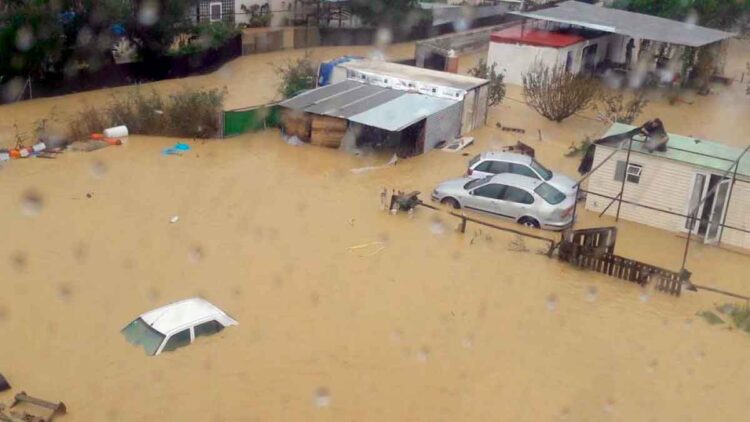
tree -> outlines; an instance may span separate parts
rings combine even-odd
[[[45,1],[12,1],[5,5],[5,9],[0,14],[0,78],[0,82],[4,82],[14,76],[41,76],[45,71],[59,62],[63,48],[62,28],[57,17],[62,8],[56,3],[52,4]]]
[[[626,99],[624,93],[620,91],[614,92],[601,92],[598,97],[598,102],[594,106],[598,113],[608,121],[627,124],[632,124],[641,113],[648,103],[643,90],[638,90],[628,99]]]
[[[562,64],[553,66],[549,66],[538,60],[528,71],[522,75],[524,89],[523,93],[527,104],[548,119],[559,122],[579,111],[588,107],[599,91],[598,83],[590,79],[567,72]]]
[[[360,17],[366,24],[374,26],[390,28],[391,30],[402,29],[410,29],[421,20],[424,16],[417,0],[353,0],[351,4],[352,13]]]
[[[506,93],[506,88],[504,82],[504,74],[497,72],[495,63],[488,67],[486,60],[482,58],[476,66],[468,71],[469,75],[479,78],[489,80],[488,97],[488,106],[493,106],[501,103]]]
[[[281,83],[279,87],[279,92],[283,98],[290,98],[305,90],[314,88],[316,79],[317,69],[308,56],[294,60],[290,60],[280,65],[274,65],[275,70],[281,76]]]

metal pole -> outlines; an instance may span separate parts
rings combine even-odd
[[[624,191],[624,188],[628,173],[629,161],[632,148],[632,144],[633,138],[631,137],[628,144],[628,150],[624,170],[620,193],[619,192],[620,201],[619,199],[616,215],[616,221],[619,221],[619,219]]]
[[[733,173],[732,180],[726,201],[726,208],[722,220],[721,224],[720,229],[718,244],[720,244],[723,237],[724,226],[725,226],[729,209],[731,205],[731,199],[733,191],[734,186],[736,182],[736,178],[737,172],[739,165],[736,165]]]
[[[689,220],[689,229],[683,256],[683,259],[681,268],[681,272],[686,269],[686,265],[691,237],[693,229],[693,225],[695,222],[695,217],[697,213],[697,206],[690,215]],[[699,200],[701,199],[699,195]]]
[[[29,90],[30,100],[33,100],[32,80],[30,76],[29,75],[28,80]]]
[[[571,226],[570,228],[573,229],[575,226],[576,219],[577,213],[577,206],[579,198],[580,192],[580,185],[576,183],[575,188],[576,188],[575,195],[574,206],[573,210]]]

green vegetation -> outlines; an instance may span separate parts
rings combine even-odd
[[[215,89],[207,90],[193,90],[189,89],[165,97],[153,92],[145,95],[140,89],[135,89],[124,96],[113,96],[109,103],[94,107],[90,106],[81,111],[69,124],[69,132],[73,140],[87,139],[91,133],[99,133],[106,128],[125,124],[131,133],[148,135],[199,138],[212,138],[220,132],[220,114],[223,108],[224,91]]]
[[[468,71],[469,75],[479,78],[489,80],[488,97],[488,106],[493,106],[501,103],[506,93],[506,88],[504,82],[504,74],[497,72],[495,62],[492,66],[488,66],[486,61],[483,57],[476,66]]]
[[[729,329],[738,329],[750,333],[750,308],[747,304],[743,305],[733,304],[723,304],[725,305],[716,306],[716,312],[710,311],[703,311],[696,314],[712,325],[729,324]]]
[[[611,122],[628,124],[632,124],[641,113],[648,103],[643,90],[637,90],[633,95],[626,99],[625,94],[620,91],[611,92],[601,91],[594,107],[601,117]]]
[[[295,60],[290,60],[280,65],[274,65],[274,68],[281,78],[281,82],[278,91],[284,99],[292,97],[305,90],[314,88],[316,83],[317,71],[317,66],[306,56]]]
[[[418,0],[353,0],[351,4],[352,9],[352,13],[360,17],[365,23],[369,25],[394,29],[401,28],[410,28],[420,21],[424,16],[424,11],[420,8]]]
[[[527,72],[522,75],[524,91],[523,92],[526,103],[543,116],[556,122],[560,122],[579,111],[588,108],[598,93],[600,88],[599,83],[591,79],[576,75],[566,71],[563,65],[550,66],[538,61]]]

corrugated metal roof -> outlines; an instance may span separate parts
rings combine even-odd
[[[279,103],[280,106],[315,114],[341,118],[346,118],[366,111],[406,94],[406,92],[387,88],[364,84],[355,81],[347,80],[331,85],[320,87]]]
[[[408,93],[386,103],[349,118],[350,121],[373,127],[375,127],[394,132],[402,130],[411,125],[456,103],[455,101],[418,94]]]
[[[666,152],[655,151],[651,153],[643,148],[644,138],[640,136],[634,137],[633,147],[632,151],[685,163],[696,166],[714,170],[722,174],[732,167],[733,163],[742,154],[743,150],[716,142],[678,135],[670,133]],[[737,175],[746,178],[750,178],[750,152],[742,157],[737,168]],[[637,128],[629,125],[615,123],[608,131],[604,137],[620,134]],[[605,142],[604,146],[615,146]]]
[[[474,77],[412,66],[389,62],[374,60],[357,60],[340,64],[339,67],[347,69],[368,72],[380,75],[428,83],[441,86],[464,90],[469,90],[487,84],[487,80]]]
[[[735,34],[668,19],[570,0],[560,3],[556,6],[531,12],[510,12],[517,15],[535,19],[575,25],[605,32],[615,33],[632,37],[693,47],[698,47],[733,37]]]

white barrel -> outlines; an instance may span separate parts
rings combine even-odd
[[[118,127],[109,128],[104,130],[104,136],[107,138],[120,138],[127,137],[129,133],[128,134],[128,130],[126,126],[116,126]]]

